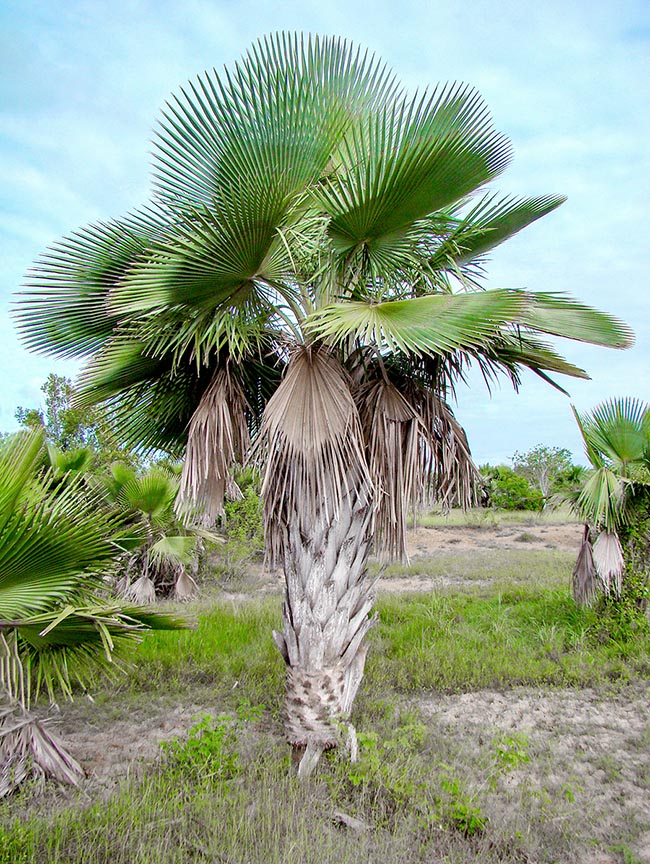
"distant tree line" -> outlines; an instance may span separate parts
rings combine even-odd
[[[582,466],[573,465],[571,452],[565,448],[538,445],[525,452],[516,451],[512,458],[513,466],[484,464],[480,469],[484,482],[483,503],[487,506],[505,510],[521,510],[540,511],[546,507],[555,496],[563,496],[580,487],[586,472]]]

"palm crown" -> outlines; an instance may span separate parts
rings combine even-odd
[[[202,505],[208,522],[220,509],[229,468],[249,451],[252,433],[257,454],[267,462],[264,483],[266,538],[270,559],[284,563],[289,588],[306,592],[302,610],[321,635],[308,638],[315,645],[349,589],[348,628],[332,650],[351,658],[367,628],[363,567],[330,597],[327,589],[338,552],[328,562],[330,576],[309,579],[306,561],[340,529],[339,550],[348,549],[344,571],[366,558],[370,534],[381,552],[404,555],[405,511],[423,495],[470,500],[475,474],[465,436],[446,403],[447,394],[471,362],[479,364],[487,380],[502,370],[517,384],[523,366],[546,378],[553,373],[587,377],[539,338],[545,333],[617,347],[630,345],[630,330],[610,317],[562,296],[513,290],[480,290],[484,256],[489,250],[562,203],[562,197],[504,198],[483,190],[510,161],[510,142],[495,130],[483,101],[470,86],[451,85],[409,96],[385,65],[343,41],[282,34],[259,41],[231,71],[200,75],[167,104],[155,139],[153,201],[127,217],[82,229],[50,249],[33,270],[21,305],[20,324],[28,346],[63,356],[92,355],[82,377],[83,401],[109,400],[128,442],[186,454],[179,506],[193,510]],[[302,576],[290,576],[303,538],[311,538]],[[296,650],[306,665],[324,663],[322,648]],[[291,667],[294,641],[286,630],[279,644]]]
[[[604,402],[589,412],[574,412],[592,470],[581,487],[569,500],[574,509],[586,523],[585,535],[573,575],[573,587],[575,600],[581,605],[590,604],[601,590],[620,598],[623,587],[623,574],[626,563],[633,571],[643,564],[647,549],[641,554],[635,548],[636,541],[627,535],[636,521],[642,533],[650,481],[650,407],[638,399],[620,398]],[[621,544],[619,534],[623,535],[625,549]]]

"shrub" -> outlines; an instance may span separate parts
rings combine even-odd
[[[539,511],[543,508],[544,500],[542,493],[531,485],[525,477],[516,473],[513,469],[503,465],[495,466],[481,466],[481,474],[485,477],[490,506],[497,509],[510,510],[526,510]]]

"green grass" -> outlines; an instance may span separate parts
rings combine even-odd
[[[392,688],[400,692],[438,691],[457,692],[488,688],[508,688],[516,685],[593,686],[612,680],[627,680],[650,671],[650,643],[646,638],[623,642],[598,642],[598,620],[592,611],[576,609],[567,589],[548,589],[541,591],[516,588],[497,594],[490,592],[483,596],[429,594],[407,598],[383,596],[379,604],[380,622],[368,660],[367,685],[370,689]]]
[[[161,688],[185,690],[196,685],[209,684],[222,693],[230,692],[235,688],[253,701],[264,701],[269,692],[280,692],[284,672],[282,662],[270,632],[281,626],[279,598],[255,603],[217,604],[199,616],[198,627],[194,630],[149,633],[144,639],[135,656],[135,663],[128,673],[128,679],[120,682],[122,687],[128,682],[132,690],[143,691],[157,690]]]
[[[465,511],[458,509],[454,509],[448,512],[436,511],[419,514],[416,521],[417,525],[423,527],[443,527],[450,526],[455,527],[488,528],[515,524],[519,525],[556,524],[581,521],[567,507],[563,506],[558,508],[549,508],[543,511],[515,511],[497,510],[490,508],[471,508]]]

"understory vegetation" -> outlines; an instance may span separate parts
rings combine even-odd
[[[619,824],[601,819],[583,783],[532,736],[516,728],[485,727],[477,739],[443,721],[440,706],[455,695],[536,687],[535,693],[579,694],[585,687],[605,698],[648,690],[650,638],[622,630],[618,639],[604,638],[596,609],[577,609],[570,594],[571,553],[527,550],[487,550],[477,553],[448,553],[384,573],[384,581],[416,572],[429,576],[466,574],[462,588],[406,595],[381,593],[366,677],[352,718],[358,730],[360,760],[351,764],[343,753],[331,753],[308,784],[300,784],[289,770],[289,755],[282,741],[281,689],[284,667],[269,633],[282,620],[278,596],[226,603],[216,586],[206,585],[201,600],[183,607],[198,618],[197,630],[147,634],[127,675],[110,685],[99,681],[93,689],[92,723],[108,727],[130,715],[142,718],[142,736],[156,719],[150,712],[168,713],[177,704],[198,706],[186,732],[163,743],[156,757],[98,800],[93,788],[63,795],[52,786],[30,786],[1,805],[0,864],[53,862],[224,862],[228,864],[329,862],[523,862],[584,861],[600,850],[612,861],[637,862],[635,843],[648,827],[622,809]],[[621,766],[606,753],[599,754],[598,769],[619,777]],[[649,726],[632,742],[639,751],[647,750]],[[641,790],[650,787],[650,768],[635,778]],[[85,712],[83,698],[68,710]]]

